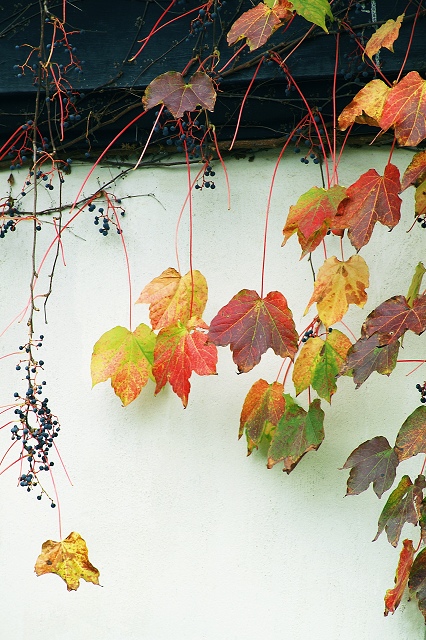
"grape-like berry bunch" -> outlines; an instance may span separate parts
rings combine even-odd
[[[424,381],[422,385],[417,383],[416,388],[420,393],[421,394],[420,401],[422,403],[426,403],[426,381]]]
[[[97,211],[94,217],[94,225],[99,227],[99,233],[104,236],[107,236],[112,227],[116,229],[116,233],[120,235],[122,232],[118,216],[125,217],[125,211],[121,204],[121,199],[116,197],[104,191],[100,195],[105,201],[105,205],[97,207],[92,200],[88,207],[89,212]]]

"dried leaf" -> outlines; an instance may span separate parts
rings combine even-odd
[[[332,22],[334,20],[328,0],[292,0],[293,9],[301,16],[307,20],[321,27],[324,31],[328,33],[328,31],[325,25],[325,19],[327,15]]]
[[[208,299],[208,289],[206,279],[197,269],[182,276],[173,268],[168,268],[159,276],[153,279],[142,291],[136,303],[145,303],[150,304],[149,310],[151,323],[154,330],[160,329],[180,322],[185,325],[192,316],[202,317]]]
[[[316,399],[311,403],[307,412],[295,402],[290,395],[285,394],[285,413],[279,421],[271,442],[268,453],[268,460],[267,467],[271,468],[279,462],[284,461],[283,471],[289,474],[296,466],[305,454],[310,451],[318,449],[324,438],[324,430],[323,426],[324,414],[320,404],[320,400]]]
[[[426,83],[421,77],[417,71],[410,71],[402,80],[392,87],[387,97],[379,124],[384,131],[394,126],[397,140],[400,145],[407,146],[417,146],[426,136]]]
[[[367,265],[362,257],[358,255],[350,256],[348,261],[341,262],[335,256],[326,260],[318,272],[314,287],[314,291],[305,311],[305,315],[312,304],[316,302],[319,317],[326,327],[330,326],[341,320],[347,311],[350,303],[362,307],[366,304],[367,296],[365,290],[369,285],[369,274]]]
[[[233,354],[233,359],[237,366],[240,373],[249,371],[260,362],[262,354],[266,352],[268,348],[272,348],[277,355],[293,359],[297,351],[298,337],[291,312],[283,295],[277,291],[271,292],[264,298],[260,298],[256,291],[244,289],[234,296],[228,304],[221,308],[210,324],[209,340],[219,346],[225,346],[229,344]]]
[[[58,575],[66,582],[68,591],[77,590],[80,584],[80,578],[99,586],[99,572],[90,562],[88,558],[88,551],[85,540],[76,532],[72,532],[63,540],[58,542],[50,540],[43,543],[41,553],[38,557],[35,566],[35,573],[39,576],[49,573],[53,573]]]
[[[133,333],[123,327],[118,326],[103,334],[94,346],[91,363],[92,386],[111,378],[111,385],[125,407],[132,402],[140,393],[142,389],[147,383],[149,378],[153,379],[152,368],[156,336],[146,324],[140,324]]]
[[[426,406],[423,405],[416,408],[404,422],[399,431],[395,443],[395,450],[400,462],[421,453],[426,453]]]
[[[426,329],[426,295],[424,294],[415,299],[411,306],[409,306],[405,297],[401,295],[395,296],[385,301],[367,316],[362,328],[362,333],[363,337],[371,337],[374,333],[379,333],[379,345],[385,345],[397,341],[408,329],[419,335]]]
[[[384,175],[380,176],[375,169],[371,169],[362,175],[354,184],[347,188],[347,198],[340,204],[335,224],[336,228],[348,228],[348,236],[353,246],[358,250],[368,243],[371,237],[375,223],[379,222],[390,229],[396,226],[400,219],[401,200],[399,196],[400,188],[399,171],[397,167],[391,164],[387,164],[384,171]]]
[[[417,555],[409,573],[408,586],[411,592],[416,594],[419,608],[426,622],[426,547]]]
[[[383,509],[378,522],[378,531],[373,541],[377,540],[381,533],[385,530],[389,543],[396,547],[399,541],[402,529],[405,523],[418,524],[420,515],[420,507],[423,497],[423,490],[426,485],[424,476],[417,476],[414,485],[408,475],[404,475],[401,479],[397,487],[390,495]]]
[[[412,185],[417,186],[423,182],[426,178],[426,150],[418,152],[414,155],[412,160],[405,171],[402,178],[401,183],[401,191],[403,191]]]
[[[248,455],[250,455],[253,449],[258,447],[264,435],[270,435],[271,431],[278,423],[284,412],[285,407],[284,388],[282,384],[277,382],[270,384],[264,380],[260,379],[252,386],[245,399],[241,414],[240,420],[239,439],[245,431],[248,444]]]
[[[379,27],[375,33],[370,38],[365,47],[365,54],[372,59],[374,55],[376,55],[382,47],[386,48],[393,53],[393,44],[398,37],[401,25],[405,15],[403,14],[398,16],[396,20],[391,19]]]
[[[355,122],[372,126],[380,127],[379,123],[387,97],[391,89],[380,79],[374,79],[368,83],[358,92],[350,103],[343,110],[338,119],[338,123],[340,130],[344,131]]]
[[[373,490],[379,498],[392,486],[396,473],[396,468],[398,464],[398,458],[393,448],[391,448],[386,438],[382,436],[377,436],[363,443],[352,452],[342,468],[345,469],[352,468],[347,483],[347,491],[346,495],[358,495],[367,489],[372,482],[373,484]]]
[[[415,551],[411,540],[407,539],[403,541],[403,547],[401,551],[395,578],[395,586],[393,589],[387,590],[384,600],[385,600],[385,610],[384,615],[386,616],[390,613],[394,613],[396,609],[399,605],[407,584],[413,564],[413,560]]]
[[[185,112],[190,112],[194,110],[199,106],[210,111],[214,110],[216,94],[212,80],[207,74],[201,71],[196,71],[187,84],[181,73],[170,71],[156,77],[147,87],[144,95],[142,99],[144,109],[147,110],[161,103],[172,113],[175,118],[182,118]]]
[[[309,338],[302,348],[295,363],[293,371],[293,380],[297,396],[311,385],[321,398],[331,402],[331,397],[337,389],[336,378],[342,366],[351,344],[350,340],[344,334],[337,330],[327,334],[326,341],[319,337]]]
[[[340,371],[340,375],[352,375],[357,389],[361,386],[374,370],[380,374],[389,376],[396,366],[400,343],[397,341],[385,346],[380,346],[380,338],[378,334],[373,334],[370,338],[362,337],[349,349],[345,363]]]
[[[346,196],[346,188],[336,185],[327,190],[322,188],[313,187],[299,198],[296,204],[291,206],[283,231],[284,237],[283,246],[297,230],[299,242],[303,250],[302,257],[308,253],[313,251],[321,242],[332,225],[337,212],[338,205]]]
[[[245,38],[251,52],[265,44],[275,30],[292,17],[291,2],[285,2],[275,3],[273,8],[269,7],[261,1],[259,4],[245,12],[234,22],[227,36],[227,41],[230,46]]]
[[[208,342],[207,334],[198,329],[208,329],[207,325],[199,318],[193,318],[185,325],[179,322],[175,325],[169,326],[161,330],[157,337],[154,354],[153,372],[156,382],[155,396],[159,393],[168,381],[173,390],[181,399],[184,407],[187,406],[190,389],[189,379],[193,371],[201,376],[216,374],[217,352],[216,346]]]

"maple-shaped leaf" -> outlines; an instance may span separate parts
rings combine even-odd
[[[426,212],[426,179],[416,188],[415,197],[415,216],[423,216]]]
[[[379,498],[392,486],[396,473],[396,468],[398,464],[398,457],[386,438],[382,436],[377,436],[363,443],[352,452],[345,463],[342,469],[351,469],[347,484],[347,491],[346,495],[358,495],[367,489],[372,482],[373,484],[373,490]]]
[[[180,322],[184,324],[193,316],[202,317],[208,299],[208,289],[206,279],[197,269],[182,276],[173,268],[168,268],[159,276],[155,278],[144,288],[136,302],[150,304],[149,310],[151,323],[154,330],[160,329]]]
[[[403,191],[412,185],[417,186],[425,180],[426,176],[426,150],[418,152],[414,155],[412,160],[405,171],[402,178],[401,183],[401,191]]]
[[[426,81],[423,80],[417,71],[410,71],[403,79],[391,88],[385,103],[379,123],[381,128],[384,130],[394,127],[396,137],[399,144],[403,146],[417,146],[426,136]]]
[[[358,389],[375,370],[380,374],[389,376],[395,368],[400,345],[399,340],[388,345],[380,346],[380,338],[378,334],[374,334],[368,338],[362,337],[348,350],[346,361],[340,371],[340,375],[352,375]]]
[[[249,371],[260,362],[261,357],[270,347],[278,356],[294,358],[298,347],[298,337],[291,312],[283,295],[276,291],[270,292],[265,298],[261,298],[255,291],[244,289],[234,296],[228,304],[221,308],[210,324],[209,340],[218,346],[225,346],[229,344],[233,354],[233,359],[240,373]]]
[[[410,571],[413,565],[413,560],[415,551],[411,540],[405,539],[403,542],[403,547],[400,553],[395,579],[395,587],[386,591],[385,598],[385,610],[384,615],[386,616],[390,613],[394,613],[396,609],[399,605],[409,579]]]
[[[316,399],[311,403],[307,412],[295,402],[290,395],[285,394],[285,411],[278,423],[273,435],[271,444],[269,448],[267,467],[271,468],[282,460],[284,464],[283,470],[288,474],[294,469],[306,453],[318,449],[324,438],[324,413],[320,405],[320,400]]]
[[[330,326],[341,320],[347,311],[350,303],[362,307],[366,304],[367,296],[365,290],[369,285],[369,273],[367,264],[361,256],[355,254],[346,261],[340,261],[334,256],[326,260],[318,272],[314,287],[314,291],[305,311],[305,315],[312,304],[316,302],[319,317],[326,327]]]
[[[258,448],[260,442],[264,435],[270,435],[271,431],[277,424],[284,412],[285,407],[284,388],[282,384],[277,382],[270,384],[261,378],[252,386],[245,399],[240,418],[239,439],[245,431],[248,445],[248,455],[250,455],[254,448]]]
[[[325,341],[319,337],[309,338],[302,348],[295,363],[293,371],[293,380],[297,395],[311,385],[321,398],[331,402],[331,397],[337,389],[336,378],[344,362],[351,343],[347,336],[337,330],[333,330],[332,333],[328,333]]]
[[[142,389],[147,383],[149,378],[153,379],[152,370],[156,337],[149,327],[142,323],[132,332],[123,327],[118,326],[103,334],[94,346],[91,362],[92,387],[110,378],[112,387],[125,406],[132,402],[140,393]]]
[[[283,231],[284,237],[283,246],[297,230],[299,242],[303,250],[302,257],[308,253],[313,251],[321,242],[329,230],[336,215],[339,204],[346,196],[346,188],[336,185],[327,190],[323,188],[313,187],[299,198],[296,204],[291,206]]]
[[[365,53],[371,60],[373,56],[378,53],[382,47],[386,48],[393,53],[393,44],[398,37],[401,25],[404,18],[404,14],[400,15],[396,20],[391,19],[379,27],[375,33],[369,39],[365,47]]]
[[[418,407],[407,417],[397,435],[395,443],[395,448],[399,461],[403,461],[420,453],[426,453],[426,406],[423,405]]]
[[[423,497],[423,490],[426,485],[424,476],[419,475],[413,484],[409,476],[405,475],[401,479],[397,488],[390,495],[383,509],[378,522],[378,531],[373,541],[377,540],[381,533],[385,530],[389,543],[396,547],[399,541],[402,529],[405,523],[418,524],[420,515],[420,507]]]
[[[379,333],[379,345],[385,345],[397,341],[408,329],[419,335],[426,329],[426,293],[414,299],[411,307],[404,296],[400,295],[392,297],[381,304],[372,312],[368,315],[362,327],[362,336],[369,337],[376,333]]]
[[[194,110],[199,106],[213,112],[216,98],[216,92],[211,78],[205,73],[201,71],[196,71],[186,84],[182,74],[173,71],[169,71],[158,76],[147,86],[145,93],[142,99],[144,109],[147,110],[161,103],[172,113],[175,118],[182,118],[185,112],[190,112]]]
[[[409,590],[416,595],[419,608],[426,622],[426,548],[424,548],[416,557],[410,570],[408,584]]]
[[[372,126],[380,127],[379,123],[386,100],[391,89],[381,79],[374,79],[366,84],[355,96],[351,102],[343,109],[338,119],[338,123],[340,130],[344,131],[355,122]]]
[[[209,328],[200,318],[194,317],[185,325],[180,322],[162,329],[158,334],[154,352],[153,374],[156,381],[155,396],[159,393],[168,381],[173,390],[181,399],[184,407],[187,406],[190,389],[189,379],[193,371],[201,376],[216,374],[217,352],[216,346],[208,342],[207,333],[200,331]]]
[[[324,31],[328,33],[328,31],[325,25],[325,18],[328,16],[332,21],[334,18],[328,0],[292,0],[293,9],[301,16],[307,20],[321,27]]]
[[[347,198],[339,205],[338,214],[335,223],[336,228],[348,228],[348,236],[353,246],[358,250],[369,242],[375,225],[377,221],[391,229],[396,226],[400,219],[401,200],[399,196],[400,186],[399,171],[397,167],[389,163],[385,168],[383,177],[379,175],[375,169],[370,169],[365,173],[352,185],[346,191]]]
[[[261,2],[254,7],[243,13],[233,24],[227,36],[227,41],[230,46],[245,38],[251,52],[256,49],[265,44],[275,30],[292,17],[291,3],[282,1],[277,3],[271,8],[266,4]]]
[[[42,544],[42,552],[38,557],[35,566],[35,573],[39,576],[49,573],[53,573],[58,575],[66,582],[68,591],[77,590],[80,584],[80,578],[99,586],[99,572],[90,562],[88,558],[88,549],[85,541],[77,532],[72,532],[63,540],[59,542],[48,540]]]

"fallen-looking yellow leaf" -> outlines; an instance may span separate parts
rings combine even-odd
[[[90,562],[88,558],[88,549],[85,541],[77,532],[72,532],[63,540],[58,542],[49,540],[43,543],[41,553],[38,557],[35,566],[35,571],[38,576],[49,573],[54,573],[58,575],[66,582],[68,591],[77,590],[81,579],[94,584],[99,585],[99,572]]]

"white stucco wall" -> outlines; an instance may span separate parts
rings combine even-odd
[[[62,236],[66,266],[59,262],[48,307],[48,326],[41,312],[36,316],[36,332],[45,334],[45,345],[39,355],[45,362],[46,394],[63,427],[57,444],[73,483],[71,487],[59,463],[55,465],[64,536],[75,529],[88,541],[90,561],[100,570],[102,588],[83,582],[77,592],[70,593],[56,575],[37,578],[32,570],[44,539],[58,539],[57,511],[16,485],[18,466],[0,476],[0,638],[18,640],[202,640],[308,640],[419,640],[424,638],[424,624],[415,602],[404,600],[394,617],[383,618],[383,595],[392,586],[398,555],[383,536],[373,544],[378,517],[388,494],[379,501],[371,489],[359,496],[344,498],[348,473],[339,469],[355,446],[376,435],[385,435],[392,443],[403,421],[419,403],[415,384],[425,378],[424,370],[406,378],[413,365],[401,363],[389,379],[375,374],[356,392],[351,378],[341,379],[331,407],[326,406],[326,438],[318,452],[307,455],[289,477],[277,466],[269,471],[259,451],[247,459],[245,439],[237,440],[240,410],[249,387],[260,377],[274,381],[281,361],[270,350],[251,373],[237,377],[229,349],[219,349],[218,377],[191,377],[192,389],[187,410],[168,387],[154,399],[152,382],[135,402],[124,409],[107,382],[91,390],[90,361],[93,345],[102,333],[117,325],[128,325],[127,275],[119,235],[101,236],[93,223],[94,214],[84,212]],[[217,189],[194,192],[194,266],[206,276],[210,288],[205,317],[207,323],[242,287],[259,290],[265,205],[276,154],[260,153],[252,163],[245,159],[227,161],[232,193],[232,210],[227,211],[225,182],[219,163],[215,163]],[[127,213],[122,222],[131,264],[134,301],[144,286],[169,266],[175,267],[174,236],[177,218],[186,193],[187,180],[184,168],[137,170],[111,188],[120,197],[152,193],[158,198],[140,197],[123,200]],[[272,203],[264,290],[280,290],[287,298],[299,330],[307,324],[302,314],[312,292],[312,274],[307,260],[299,262],[300,248],[294,237],[282,248],[282,229],[290,205],[312,185],[321,186],[318,165],[303,166],[291,153],[280,166]],[[360,251],[370,267],[371,283],[366,309],[353,308],[344,320],[356,334],[367,313],[389,296],[406,292],[416,263],[425,258],[426,236],[419,227],[406,234],[413,218],[413,189],[404,193],[403,220],[390,236],[387,229],[377,224],[371,243]],[[31,271],[30,224],[0,240],[0,332],[27,304]],[[348,185],[370,166],[382,171],[390,151],[365,149],[347,151],[340,169],[340,184]],[[16,357],[0,359],[0,405],[13,403],[13,391],[23,389],[22,372],[15,372]],[[1,356],[16,350],[27,339],[25,321],[13,325],[1,338]],[[88,168],[75,164],[64,185],[64,201],[72,200]],[[405,336],[403,357],[424,357],[425,337]],[[182,272],[188,271],[188,214],[185,210],[179,238]],[[117,169],[98,168],[83,193],[89,195],[116,173]],[[397,474],[420,472],[421,456],[401,465]],[[39,237],[39,258],[53,233],[45,222]],[[133,309],[135,325],[148,320],[147,307],[139,304]],[[404,170],[413,152],[397,151],[393,160]],[[328,254],[340,256],[338,238],[327,238]],[[46,292],[50,266],[40,272],[39,293]],[[2,452],[10,443],[9,426],[0,432]],[[418,531],[407,524],[402,535],[418,541]],[[1,193],[8,194],[7,172],[0,173]],[[321,248],[312,257],[317,271],[323,262]],[[17,194],[26,174],[15,172]],[[42,196],[54,203],[57,189]],[[355,252],[346,243],[345,258]]]

